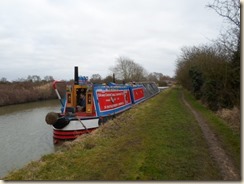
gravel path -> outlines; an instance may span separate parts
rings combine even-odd
[[[219,167],[223,180],[236,181],[241,179],[238,171],[235,167],[231,159],[226,153],[225,151],[221,146],[217,138],[211,130],[208,125],[208,124],[201,115],[202,114],[198,113],[195,109],[194,110],[191,106],[185,99],[183,93],[182,96],[182,100],[186,106],[187,107],[188,107],[195,117],[203,133],[204,137],[208,144],[209,148],[209,150],[215,161],[217,166]]]

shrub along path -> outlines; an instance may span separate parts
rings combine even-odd
[[[88,181],[101,180],[109,180],[113,181],[124,180],[188,180],[194,181],[198,180],[205,181],[226,179],[231,180],[233,178],[223,178],[219,168],[212,156],[209,150],[209,146],[198,123],[193,115],[181,99],[182,89],[178,88],[172,88],[164,91],[153,98],[142,103],[123,113],[113,120],[109,121],[105,124],[90,134],[84,135],[72,142],[65,143],[58,152],[44,156],[38,161],[32,162],[22,169],[13,172],[6,176],[3,180],[84,180]],[[222,141],[232,158],[236,158],[234,162],[236,166],[240,160],[240,136],[227,127],[222,131],[223,123],[219,123],[220,125],[215,130],[221,129],[218,134]],[[211,111],[205,111],[204,117],[208,116]],[[190,95],[186,93],[185,96],[188,102]]]
[[[218,139],[211,129],[209,127],[207,122],[206,121],[199,112],[196,111],[185,99],[183,93],[182,94],[182,99],[184,103],[190,110],[193,114],[202,130],[204,137],[208,144],[209,148],[209,150],[215,161],[220,170],[222,177],[225,180],[240,180],[240,177],[239,172],[235,167],[233,163],[233,160],[228,156],[226,152],[222,147]]]

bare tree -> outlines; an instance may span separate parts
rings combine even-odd
[[[53,76],[45,76],[44,79],[44,81],[51,82],[49,81],[54,81],[54,80]]]
[[[34,82],[40,82],[41,80],[40,76],[36,75],[31,75],[33,76],[29,75],[27,78],[27,81]]]
[[[93,83],[97,83],[97,84],[102,82],[102,78],[100,74],[93,74],[91,77],[90,81]]]
[[[107,83],[113,82],[113,77],[110,75],[106,76],[103,80],[103,82],[109,84]]]
[[[227,19],[230,23],[236,25],[234,26],[240,27],[240,1],[238,0],[213,0],[215,1],[211,4],[208,4],[207,7],[214,9],[219,15]]]
[[[216,41],[217,44],[221,46],[226,54],[225,55],[228,59],[230,63],[230,70],[229,77],[232,79],[231,84],[231,88],[234,92],[233,93],[235,96],[236,102],[234,103],[239,105],[237,106],[240,106],[240,66],[241,68],[240,59],[240,50],[241,46],[240,29],[240,9],[241,5],[239,0],[214,0],[212,4],[206,6],[216,11],[219,15],[225,19],[228,24],[227,30],[225,32],[221,33],[221,37]]]
[[[207,5],[207,7],[211,8],[212,9],[219,15],[225,19],[228,24],[228,29],[221,33],[221,37],[219,38],[218,43],[223,46],[224,46],[225,51],[227,52],[229,56],[236,52],[240,47],[240,9],[241,5],[239,0],[214,0],[213,3]]]
[[[116,59],[116,61],[117,63],[115,67],[111,67],[110,70],[111,71],[116,74],[117,78],[126,82],[133,81],[138,81],[145,80],[145,77],[147,74],[146,70],[139,64],[136,63],[131,59],[127,57],[120,57]]]
[[[3,77],[0,79],[0,83],[8,83],[7,78]]]

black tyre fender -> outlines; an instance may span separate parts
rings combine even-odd
[[[68,125],[70,122],[70,120],[69,119],[65,117],[62,117],[58,119],[53,125],[53,127],[57,129],[61,129]]]

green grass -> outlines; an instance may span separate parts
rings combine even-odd
[[[125,112],[112,121],[110,121],[91,134],[83,136],[72,143],[66,143],[62,150],[55,153],[43,156],[41,160],[31,163],[24,168],[11,173],[3,179],[6,180],[103,180],[202,180],[221,180],[219,172],[215,166],[208,151],[207,144],[197,123],[193,116],[185,107],[180,99],[181,91],[179,88],[172,88],[163,92],[151,99],[134,107],[130,110]]]
[[[211,111],[202,105],[197,101],[194,98],[189,92],[185,91],[184,92],[186,98],[194,108],[204,116],[212,130],[218,138],[223,147],[227,152],[229,156],[233,159],[235,166],[240,169],[241,158],[240,145],[241,136],[239,131],[236,131],[229,127],[227,123],[222,119],[217,116]]]

